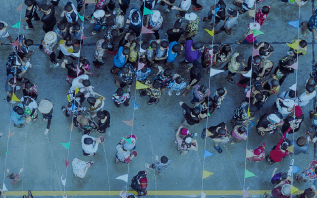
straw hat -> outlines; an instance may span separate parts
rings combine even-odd
[[[45,43],[50,44],[51,44],[57,41],[57,34],[55,32],[51,31],[49,33],[48,31],[45,35],[44,39]]]
[[[283,185],[283,186],[281,190],[282,194],[285,195],[290,195],[291,193],[291,185],[290,184],[287,184]]]
[[[80,114],[77,118],[78,123],[79,123],[85,126],[86,125],[88,125],[89,121],[87,118],[81,115]]]
[[[49,113],[53,107],[53,104],[49,101],[45,99],[43,100],[41,100],[38,106],[38,110],[43,114]]]
[[[185,19],[191,21],[193,21],[197,19],[197,14],[196,14],[192,12],[190,13],[185,14]]]
[[[94,18],[101,18],[105,16],[105,11],[103,10],[98,10],[93,13]]]

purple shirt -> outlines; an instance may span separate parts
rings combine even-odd
[[[193,40],[188,40],[186,41],[185,50],[185,60],[188,62],[193,62],[195,60],[199,61],[198,60],[202,54],[203,53],[198,50],[194,51],[192,51],[191,47],[194,43]]]

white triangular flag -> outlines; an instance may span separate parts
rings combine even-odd
[[[5,183],[3,183],[3,187],[2,191],[8,191],[8,189],[6,187]]]
[[[126,175],[122,175],[116,178],[117,179],[124,180],[122,181],[128,182],[128,174],[124,174]]]
[[[247,72],[249,73],[243,74],[242,73],[243,76],[248,77],[250,78],[252,74],[252,69]]]
[[[62,174],[61,179],[62,183],[65,187],[66,185],[66,179],[63,180],[62,178],[63,176]]]
[[[297,83],[294,84],[290,87],[288,88],[294,91],[296,91]]]
[[[221,73],[225,71],[223,70],[219,70],[211,68],[210,69],[210,76],[213,76],[219,73]]]
[[[202,191],[201,192],[201,198],[206,198],[206,194]]]

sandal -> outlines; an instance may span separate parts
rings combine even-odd
[[[241,40],[236,40],[235,43],[239,45],[239,44],[243,44]]]
[[[222,149],[218,146],[214,146],[214,148],[219,152],[217,153],[222,153]]]
[[[199,8],[198,9],[195,5],[193,9],[195,11],[202,10],[203,8],[203,6],[202,6]]]
[[[235,81],[232,79],[227,79],[226,77],[226,80],[232,84],[235,84]]]

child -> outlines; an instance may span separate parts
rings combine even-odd
[[[175,41],[173,41],[173,42],[169,44],[169,47],[167,61],[167,66],[172,68],[174,67],[173,62],[175,61],[178,54],[182,49],[182,45],[179,44]]]
[[[260,30],[261,27],[259,23],[253,23],[253,22],[249,24],[248,32],[245,35],[246,38],[243,40],[236,40],[236,42],[235,43],[239,45],[240,44],[252,44],[254,41],[254,44],[258,43],[258,41],[256,39],[257,36],[254,36],[254,30]]]
[[[127,91],[128,92],[124,92],[122,88],[118,88],[114,94],[113,93],[112,99],[117,107],[121,107],[119,106],[123,103],[125,106],[129,106],[130,92],[129,88]]]
[[[25,18],[22,20],[25,22],[27,22],[27,25],[22,27],[26,30],[30,30],[34,29],[34,27],[31,21],[34,18],[35,21],[39,21],[40,19],[36,11],[37,11],[36,6],[36,2],[31,0],[27,0],[24,2],[27,7],[26,10]]]
[[[224,31],[229,35],[231,35],[231,33],[233,26],[237,24],[238,17],[239,15],[238,11],[234,10],[230,8],[229,7],[228,12],[230,16],[224,20],[224,25],[217,31],[215,31],[215,34],[218,34],[222,32],[223,31]]]
[[[107,42],[103,39],[101,39],[97,41],[94,55],[95,61],[93,61],[94,65],[97,69],[100,69],[100,65],[101,66],[105,63],[106,59],[106,57],[104,57],[105,53],[106,50],[108,46]]]
[[[176,95],[179,96],[180,94],[181,89],[184,89],[186,87],[186,83],[181,77],[177,75],[177,77],[172,80],[174,81],[171,81],[168,85],[169,88],[168,95],[171,96],[174,89],[176,91]]]
[[[152,105],[153,103],[157,104],[159,101],[160,96],[161,97],[162,92],[161,88],[161,84],[159,80],[154,80],[154,82],[152,83],[153,84],[148,86],[150,87],[145,90],[143,90],[140,94],[141,97],[147,95],[150,97],[149,101],[147,103],[148,105]]]
[[[126,86],[128,86],[129,89],[133,82],[133,77],[134,75],[133,70],[133,66],[129,63],[128,62],[118,74],[121,80],[121,83],[120,80],[115,80],[115,84],[120,87],[123,88]]]
[[[147,80],[149,75],[152,73],[151,69],[145,66],[140,70],[137,70],[137,68],[135,68],[135,76],[136,80],[141,82]]]
[[[226,94],[227,94],[227,90],[224,88],[221,88],[217,89],[217,90],[214,95],[213,100],[216,104],[216,108],[220,108],[220,106],[225,98]]]
[[[106,25],[106,18],[105,11],[103,10],[97,10],[93,13],[93,17],[95,17],[90,20],[90,23],[96,23],[94,27],[92,33],[91,31],[91,36],[93,36],[100,32],[103,27],[106,27],[107,23]]]
[[[25,112],[24,112],[22,104],[19,104],[13,108],[11,112],[10,119],[14,122],[14,126],[18,128],[22,128],[26,125],[24,125],[25,121],[24,120],[24,116]]]
[[[145,166],[146,168],[150,168],[155,170],[157,173],[158,174],[167,168],[167,167],[170,163],[171,159],[170,161],[166,156],[162,156],[159,162],[158,157],[159,156],[156,156],[156,160],[155,160],[154,164],[147,164],[146,162]]]

